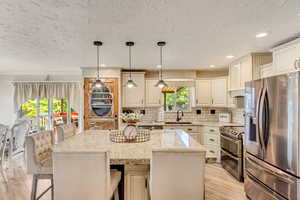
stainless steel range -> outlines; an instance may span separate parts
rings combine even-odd
[[[244,164],[243,155],[243,139],[244,127],[242,126],[224,126],[220,128],[221,138],[221,161],[222,167],[226,170],[238,180],[243,182],[243,168]]]

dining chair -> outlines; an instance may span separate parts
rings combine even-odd
[[[51,199],[53,200],[53,181],[52,158],[52,154],[51,150],[52,144],[52,135],[51,131],[45,131],[43,132],[37,133],[26,137],[26,151],[25,149],[26,155],[26,163],[27,173],[33,175],[32,187],[31,194],[31,200],[36,200],[40,199],[43,195],[51,189]],[[51,185],[43,192],[37,197],[37,193],[38,181],[43,179],[47,179],[51,181]]]
[[[95,152],[53,152],[53,163],[54,183],[55,187],[54,194],[54,198],[57,200],[68,200],[66,199],[79,200],[85,199],[92,200],[109,200],[113,198],[115,200],[119,200],[118,186],[121,179],[121,172],[116,170],[110,170],[109,152],[105,151],[101,152],[97,151]],[[77,179],[79,173],[83,175],[79,178],[81,179]]]
[[[11,149],[10,156],[12,157],[20,153],[23,153],[25,149],[25,139],[28,134],[30,130],[30,125],[28,121],[26,120],[18,120],[20,121],[16,121],[16,123],[12,126],[11,131],[10,141]]]
[[[150,168],[150,179],[149,183],[150,191],[150,198],[154,200],[181,200],[185,199],[194,200],[204,200],[204,176],[205,156],[205,152],[200,152],[188,150],[175,150],[169,149],[167,150],[153,150],[152,153]]]
[[[6,126],[2,124],[0,124],[0,172],[3,179],[5,183],[8,181],[4,171],[5,171],[4,163],[5,161],[5,153],[6,153],[8,130],[8,126]]]

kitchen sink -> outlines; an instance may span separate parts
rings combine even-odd
[[[165,122],[165,124],[192,124],[192,122],[182,122],[178,121],[180,122],[174,121],[172,122]]]

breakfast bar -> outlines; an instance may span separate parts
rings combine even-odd
[[[201,165],[194,166],[188,165],[191,169],[197,167],[195,168],[202,175],[201,181],[204,177],[204,169],[206,153],[206,149],[190,136],[189,134],[182,130],[153,130],[151,133],[151,137],[150,141],[139,143],[117,143],[111,142],[109,135],[109,131],[87,131],[77,135],[58,144],[52,148],[53,154],[53,163],[54,181],[55,187],[54,191],[55,197],[64,196],[58,193],[76,193],[76,188],[70,188],[62,184],[62,179],[64,179],[67,175],[69,182],[76,182],[81,181],[81,177],[85,176],[85,172],[83,171],[79,174],[73,174],[67,170],[69,169],[60,167],[63,166],[69,166],[68,159],[55,159],[62,154],[66,155],[77,156],[77,162],[85,162],[89,154],[92,155],[98,152],[108,152],[109,156],[109,162],[112,168],[115,166],[123,166],[124,179],[122,185],[124,185],[124,199],[137,199],[147,196],[147,189],[145,183],[149,177],[152,160],[152,152],[180,152],[182,156],[188,153],[197,153],[198,158],[202,160]],[[80,190],[93,192],[89,184],[85,185],[81,183]],[[190,170],[190,169],[181,168],[182,174]],[[55,174],[63,174],[63,177],[60,177]],[[95,165],[95,174],[97,174],[97,168]],[[76,164],[80,165],[80,163],[74,163],[73,161],[72,165]],[[181,162],[186,162],[183,158]],[[202,189],[204,188],[204,183]]]

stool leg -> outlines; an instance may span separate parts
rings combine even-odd
[[[51,178],[51,187],[52,185],[51,192],[51,200],[54,200],[54,189],[53,178]]]
[[[116,188],[116,190],[114,192],[114,200],[119,200],[119,195],[118,188]]]
[[[31,200],[36,200],[37,187],[38,181],[37,175],[33,175],[32,186],[31,196]]]

